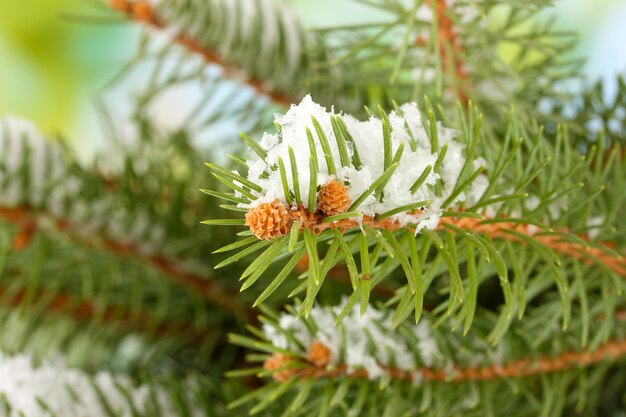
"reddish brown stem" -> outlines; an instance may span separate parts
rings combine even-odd
[[[132,244],[119,242],[107,236],[100,236],[97,241],[77,232],[79,228],[68,220],[55,218],[44,212],[35,212],[28,207],[23,206],[15,208],[0,207],[0,218],[21,226],[37,224],[36,219],[44,217],[52,221],[57,228],[65,233],[74,241],[83,246],[99,249],[104,249],[122,258],[131,258],[138,259],[160,271],[174,282],[198,293],[211,303],[228,311],[236,311],[239,305],[237,294],[222,285],[211,277],[185,271],[178,266],[182,262],[162,255],[149,255],[144,253],[136,246]]]
[[[626,277],[626,258],[610,249],[615,245],[609,242],[597,243],[592,247],[585,236],[579,236],[580,240],[584,241],[587,245],[576,242],[564,240],[562,236],[538,234],[535,226],[507,221],[503,218],[501,222],[493,223],[487,223],[484,218],[464,217],[442,217],[437,230],[445,228],[446,223],[473,233],[487,235],[493,239],[502,239],[524,244],[526,240],[512,233],[524,235],[562,255],[578,259],[590,264],[598,263],[620,275]],[[336,228],[344,231],[361,227],[359,222],[349,219],[345,219],[325,224],[321,215],[313,216],[309,213],[303,214],[295,211],[295,215],[301,222],[302,227],[307,227],[319,234],[328,228]],[[378,229],[385,229],[393,231],[407,228],[399,223],[389,218],[382,220],[367,216],[363,216],[362,223]],[[300,208],[300,212],[306,209]]]
[[[136,22],[146,24],[158,29],[165,29],[166,25],[157,15],[150,4],[145,1],[113,0],[109,0],[110,7],[124,13],[131,19]],[[205,62],[221,66],[224,70],[224,76],[234,79],[241,80],[240,71],[235,65],[225,62],[218,52],[206,48],[198,41],[182,33],[179,33],[174,36],[175,41],[189,50],[202,56]],[[298,100],[278,91],[268,89],[261,80],[251,77],[247,77],[242,80],[254,89],[258,93],[266,96],[273,102],[284,107],[288,107],[292,103]]]
[[[571,369],[589,366],[607,360],[614,360],[626,356],[626,341],[613,340],[602,344],[594,351],[580,351],[566,352],[554,357],[544,356],[537,358],[522,358],[503,365],[496,364],[482,367],[470,367],[466,368],[456,367],[451,370],[424,368],[413,371],[408,371],[395,368],[384,368],[391,379],[411,381],[415,379],[444,382],[483,381],[499,379],[528,377],[541,374],[567,371]],[[337,377],[368,378],[368,372],[363,369],[350,371],[346,365],[340,365],[333,367],[318,367],[309,362],[307,367],[288,371],[280,371],[276,379],[285,380],[292,377],[307,378],[332,378]],[[288,368],[289,362],[297,361],[297,359],[278,354],[270,358],[272,369]]]
[[[458,98],[466,106],[469,100],[466,90],[469,80],[468,75],[461,57],[463,50],[462,46],[458,38],[457,31],[454,29],[453,22],[449,15],[450,10],[445,0],[426,0],[426,4],[429,4],[433,10],[438,24],[438,49],[444,72],[453,72],[457,80],[460,81],[458,87]],[[424,41],[419,37],[414,41],[418,44]]]
[[[596,245],[600,247],[585,246],[579,243],[563,240],[561,236],[537,234],[533,227],[526,224],[520,224],[511,222],[485,223],[481,219],[469,218],[442,218],[439,228],[443,227],[446,223],[453,224],[463,229],[474,232],[487,235],[494,239],[504,239],[519,243],[525,243],[521,237],[511,234],[511,231],[528,236],[558,253],[592,264],[598,262],[619,275],[626,277],[626,259],[608,250],[613,244],[605,242]],[[579,238],[587,243],[586,237],[580,235]],[[600,248],[605,246],[605,250]]]
[[[155,338],[173,336],[194,343],[200,343],[209,336],[206,332],[201,332],[187,323],[162,322],[158,324],[154,324],[150,317],[144,313],[132,312],[122,308],[109,306],[100,308],[91,300],[80,300],[73,296],[55,291],[39,289],[32,291],[25,289],[14,290],[9,287],[0,286],[0,296],[5,304],[14,307],[22,306],[26,301],[35,309],[54,315],[64,315],[77,322],[96,323],[106,326],[113,326],[121,330],[139,332]]]

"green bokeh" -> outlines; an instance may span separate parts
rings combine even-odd
[[[74,121],[78,106],[83,105],[88,94],[97,90],[128,54],[128,45],[122,41],[130,35],[129,27],[124,25],[95,23],[82,18],[76,19],[67,15],[96,16],[104,13],[85,1],[75,0],[1,0],[0,5],[0,82],[0,114],[10,113],[32,119],[44,130],[67,132]]]
[[[81,138],[82,143],[90,140],[90,133],[99,128],[85,118],[85,107],[90,105],[90,100],[134,51],[137,31],[130,25],[110,22],[112,15],[101,0],[0,0],[0,116],[9,113],[32,119],[46,132],[61,132]],[[582,36],[578,56],[591,56],[588,72],[594,77],[622,71],[621,66],[626,54],[626,44],[619,34],[604,34],[603,29],[619,11],[626,17],[625,0],[563,0],[555,3],[556,7],[546,12],[558,16],[558,28],[579,31]],[[306,24],[319,25],[343,24],[361,20],[379,20],[383,17],[377,9],[361,6],[357,7],[357,2],[345,0],[290,0],[301,12]],[[109,17],[107,22],[98,21],[94,16]],[[68,14],[85,17],[81,19],[63,17]],[[99,1],[101,8],[94,7]]]

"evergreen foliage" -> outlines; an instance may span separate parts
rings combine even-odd
[[[92,159],[81,158],[63,138],[44,138],[30,123],[9,115],[0,121],[0,319],[5,337],[0,338],[0,369],[14,377],[0,382],[0,413],[9,416],[87,415],[94,416],[184,416],[249,414],[294,416],[621,415],[626,409],[625,333],[626,233],[620,214],[626,209],[626,164],[624,160],[625,86],[621,77],[617,97],[607,105],[597,85],[572,100],[560,90],[566,80],[582,81],[579,59],[570,58],[576,35],[555,30],[542,16],[547,2],[508,0],[356,0],[378,11],[379,21],[336,27],[309,28],[291,5],[279,0],[96,0],[97,15],[144,26],[135,56],[120,71],[96,104],[112,141]],[[56,373],[66,384],[49,391],[22,387],[48,383]],[[130,92],[127,110],[116,104],[107,92]],[[175,117],[162,117],[177,102]]]

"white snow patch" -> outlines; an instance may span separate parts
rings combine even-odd
[[[383,123],[376,116],[362,122],[351,116],[330,111],[315,103],[310,96],[306,96],[299,105],[293,105],[287,114],[275,116],[275,122],[281,126],[281,133],[265,133],[259,143],[267,153],[265,161],[252,152],[248,161],[248,179],[260,186],[263,190],[255,195],[264,201],[276,198],[287,203],[277,162],[281,158],[285,167],[289,189],[293,192],[293,185],[289,151],[291,146],[295,157],[302,201],[307,203],[309,196],[310,177],[309,166],[311,158],[306,128],[313,134],[318,163],[316,188],[325,184],[331,177],[321,144],[312,121],[314,116],[328,141],[337,172],[334,177],[348,185],[350,198],[353,202],[384,173],[384,156]],[[381,201],[372,192],[358,208],[363,215],[374,216],[405,205],[429,199],[431,203],[421,216],[399,213],[392,217],[402,224],[415,223],[418,231],[424,228],[432,229],[437,226],[443,203],[453,191],[465,162],[465,145],[456,139],[458,132],[438,124],[437,128],[440,148],[447,144],[448,149],[438,173],[430,172],[423,184],[412,193],[411,187],[429,165],[434,166],[439,151],[431,152],[431,145],[416,103],[407,103],[400,107],[400,112],[393,111],[388,116],[391,129],[391,151],[393,156],[401,145],[405,147],[397,168],[384,188]],[[353,162],[354,149],[351,143],[346,143],[350,163],[346,166],[341,166],[339,150],[331,123],[331,116],[338,116],[343,120],[358,152],[362,165],[358,169]],[[477,201],[487,187],[487,176],[480,176],[465,192],[458,195],[454,203],[472,203]],[[484,164],[483,160],[477,159],[471,162],[474,168]],[[443,191],[438,195],[434,187],[440,181]],[[252,207],[258,204],[257,200],[244,207]]]
[[[267,324],[262,327],[267,338],[274,346],[284,349],[288,349],[300,354],[305,354],[308,347],[315,340],[321,342],[332,351],[331,364],[337,364],[340,357],[344,358],[344,364],[348,366],[350,371],[365,369],[370,379],[377,379],[385,376],[384,367],[391,367],[407,371],[414,371],[418,369],[418,362],[413,351],[405,339],[391,326],[391,316],[370,306],[362,317],[359,306],[355,306],[342,320],[338,326],[333,325],[335,319],[345,306],[346,298],[338,306],[332,307],[315,306],[312,310],[310,316],[317,329],[313,334],[303,322],[288,314],[282,314],[277,327]],[[419,342],[417,348],[421,365],[431,366],[442,357],[430,329],[430,325],[425,318],[413,330]],[[285,332],[290,333],[302,346],[295,344],[285,336]]]
[[[52,414],[59,416],[88,417],[109,416],[90,380],[92,376],[78,369],[69,368],[60,357],[45,361],[39,366],[34,365],[30,355],[7,356],[0,353],[0,393],[11,407],[11,411],[3,416],[10,417],[26,416],[31,417],[46,417]],[[135,415],[123,393],[115,384],[119,384],[130,397],[135,407],[142,415],[151,409],[147,407],[155,398],[164,415],[176,415],[176,409],[165,388],[155,387],[153,398],[148,385],[136,385],[128,378],[122,375],[118,376],[105,372],[99,372],[93,376],[93,382],[99,387],[115,415],[122,417]],[[49,410],[45,410],[38,400],[44,401]],[[192,411],[193,415],[200,415],[199,409]],[[78,394],[78,400],[74,398],[74,393]]]
[[[606,220],[603,216],[593,216],[588,219],[586,225],[588,229],[586,234],[589,239],[594,240],[598,237]]]

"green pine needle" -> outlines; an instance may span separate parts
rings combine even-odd
[[[268,298],[284,281],[289,275],[289,274],[295,267],[306,251],[305,247],[302,247],[296,251],[289,261],[272,281],[259,296],[254,302],[253,307],[256,307]]]
[[[383,188],[389,180],[398,166],[398,164],[392,164],[377,180],[372,183],[368,189],[363,192],[351,205],[347,211],[353,211],[370,195],[377,189],[380,187]]]
[[[249,203],[249,200],[244,198],[238,197],[233,194],[228,194],[211,190],[205,189],[199,189],[199,191],[205,194],[209,195],[213,197],[218,198],[235,203]]]
[[[336,175],[337,171],[329,142],[321,126],[315,117],[312,116],[312,121],[322,148],[326,162],[329,175]]]
[[[242,132],[240,132],[240,135],[243,140],[247,146],[251,149],[264,161],[266,161],[267,156],[267,152],[263,149],[261,147],[256,141],[249,136]]]
[[[350,165],[350,163],[346,141],[344,136],[344,132],[340,126],[338,121],[339,117],[335,116],[331,116],[331,122],[334,134],[338,148],[342,167],[346,167]]]
[[[289,252],[293,252],[294,251],[299,240],[300,221],[299,220],[295,220],[290,229],[289,242],[288,248]]]
[[[411,193],[415,193],[422,185],[430,173],[432,169],[432,165],[428,165],[422,172],[420,175],[411,187],[410,190]]]
[[[283,161],[281,157],[278,157],[278,163],[281,181],[286,201],[288,205],[291,205],[293,200],[291,196],[291,191],[290,193],[285,167]]]
[[[389,217],[390,217],[396,214],[428,206],[431,202],[431,200],[425,200],[401,206],[383,213],[376,216],[379,221]]]
[[[218,174],[231,179],[237,181],[251,189],[258,192],[262,192],[264,190],[260,186],[241,176],[237,174],[231,172],[217,165],[208,162],[204,164],[213,171]]]
[[[358,217],[362,214],[361,213],[357,211],[349,211],[344,213],[326,217],[321,221],[324,223],[331,223],[335,221],[357,217]]]
[[[352,160],[352,164],[357,170],[361,169],[362,165],[359,152],[355,142],[352,136],[349,132],[345,123],[342,118],[336,118],[336,122],[337,126],[341,131],[346,142],[351,144],[353,153]]]
[[[317,194],[317,175],[318,171],[317,160],[311,156],[309,162],[310,174],[309,195],[308,208],[311,212],[315,211],[316,202]]]
[[[446,208],[455,201],[456,198],[471,185],[478,176],[482,173],[485,168],[484,166],[480,166],[474,173],[470,175],[471,176],[457,186],[455,188],[442,205],[442,208]]]
[[[291,146],[288,146],[288,150],[289,154],[291,170],[292,174],[292,182],[293,182],[295,198],[297,205],[301,205],[302,203],[300,190],[298,170],[294,152]]]

